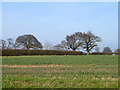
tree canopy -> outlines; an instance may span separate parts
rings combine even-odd
[[[97,47],[97,42],[100,42],[101,40],[101,38],[97,36],[96,36],[89,31],[90,32],[85,33],[79,32],[77,32],[71,35],[67,35],[65,40],[62,41],[60,45],[64,48],[67,49],[72,49],[74,51],[81,48],[85,49],[86,52],[87,50],[87,54],[89,54],[91,50],[95,47]]]
[[[65,40],[64,40],[61,42],[61,46],[66,49],[72,49],[74,51],[77,49],[79,49],[79,47],[82,43],[82,33],[81,32],[77,32],[71,35],[67,35]]]
[[[97,43],[98,42],[102,41],[100,37],[96,36],[89,31],[90,32],[84,33],[83,34],[83,40],[82,38],[83,41],[82,48],[85,49],[85,52],[86,50],[88,55],[93,48],[98,46]]]
[[[32,35],[28,34],[28,35],[19,36],[16,40],[15,44],[16,46],[16,47],[20,48],[18,47],[22,48],[21,47],[28,50],[31,49],[42,49],[43,47],[41,43],[36,39],[37,38]]]
[[[104,47],[103,52],[106,53],[111,53],[113,51],[108,47]]]

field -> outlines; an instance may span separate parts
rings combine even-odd
[[[7,56],[9,57],[3,56],[2,58],[2,62],[3,66],[2,71],[2,87],[5,88],[118,88],[118,56],[116,55],[88,55],[90,56],[82,55],[78,55],[74,56],[70,55],[66,56],[56,56],[50,55],[52,56]]]

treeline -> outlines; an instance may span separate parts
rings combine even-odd
[[[43,50],[43,48],[50,49],[50,43],[47,43],[43,46],[41,42],[39,42],[35,36],[29,34],[27,35],[18,36],[16,40],[15,39],[15,43],[14,40],[11,38],[6,39],[8,40],[0,40],[1,41],[0,46],[1,50],[2,48],[3,54],[4,55],[13,55],[13,54],[8,54],[8,53],[12,52],[10,53],[18,53],[16,54],[14,54],[14,55],[44,55],[71,55],[70,53],[74,54],[73,55],[77,53],[78,56],[78,52],[75,53],[75,51],[79,51],[80,52],[81,50],[85,50],[87,55],[91,54],[93,53],[89,53],[93,50],[96,51],[92,54],[97,55],[98,55],[98,52],[100,56],[101,55],[107,53],[109,54],[113,52],[112,51],[109,47],[104,47],[103,51],[101,52],[99,51],[100,49],[97,43],[102,41],[103,40],[99,37],[95,35],[91,32],[90,31],[86,33],[85,32],[81,33],[83,32],[76,32],[70,35],[67,35],[65,39],[66,40],[61,41],[61,43],[56,45],[52,46],[52,50]],[[117,50],[116,48],[115,53],[118,53],[118,49]],[[17,54],[19,53],[21,53],[21,54]],[[69,50],[71,51],[68,51]],[[24,51],[24,54],[23,53]],[[27,53],[28,52],[30,53]],[[80,54],[81,56],[81,53]]]

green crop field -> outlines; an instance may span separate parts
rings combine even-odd
[[[118,88],[118,56],[116,55],[92,55],[86,56],[88,55],[64,56],[58,56],[53,55],[49,56],[11,56],[5,57],[7,56],[2,57],[2,65],[3,63],[2,72],[2,87],[5,88]]]

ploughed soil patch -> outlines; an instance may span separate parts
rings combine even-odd
[[[72,65],[2,65],[2,67],[18,67],[22,68],[33,67],[72,67]]]

